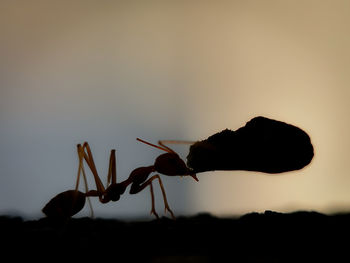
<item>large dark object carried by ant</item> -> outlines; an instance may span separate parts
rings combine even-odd
[[[299,128],[293,125],[263,117],[255,117],[244,126],[235,131],[226,129],[209,137],[205,140],[194,143],[190,148],[190,151],[187,157],[187,165],[197,173],[206,171],[225,170],[240,170],[255,171],[267,173],[279,173],[301,169],[310,163],[314,155],[314,151],[310,138],[306,132]]]

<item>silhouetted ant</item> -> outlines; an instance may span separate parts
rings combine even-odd
[[[82,145],[78,144],[77,146],[79,161],[79,165],[76,186],[75,190],[69,190],[61,193],[56,196],[43,208],[43,212],[49,217],[55,218],[59,217],[64,218],[68,218],[79,212],[84,206],[86,197],[94,196],[99,197],[100,203],[106,203],[110,201],[117,201],[131,183],[130,194],[136,194],[140,192],[148,186],[150,186],[151,199],[152,203],[151,214],[154,214],[158,219],[159,217],[155,209],[154,194],[152,182],[157,178],[162,192],[165,210],[169,212],[174,219],[175,217],[168,204],[164,187],[159,174],[154,175],[149,178],[151,173],[156,172],[169,176],[184,176],[188,175],[199,181],[194,171],[186,166],[185,162],[181,159],[177,153],[163,144],[167,142],[173,143],[173,141],[158,141],[159,146],[137,138],[137,140],[151,146],[166,152],[157,157],[153,165],[134,169],[125,181],[117,183],[116,174],[116,165],[115,150],[111,150],[107,180],[107,185],[104,187],[98,175],[96,167],[93,158],[91,150],[87,142]],[[96,190],[88,190],[86,176],[83,163],[84,158],[93,175],[96,186]],[[83,175],[86,190],[86,194],[78,191],[78,188],[81,172]],[[91,211],[92,208],[90,203]]]
[[[187,175],[191,176],[197,181],[196,173],[219,170],[240,170],[253,171],[276,174],[301,169],[310,163],[314,155],[314,150],[309,135],[304,131],[293,125],[259,116],[252,119],[244,126],[235,131],[226,129],[209,137],[204,140],[196,142],[172,141],[160,141],[155,145],[138,138],[136,140],[166,152],[157,157],[153,165],[134,169],[127,179],[120,183],[116,183],[116,167],[115,150],[111,151],[107,182],[106,188],[104,187],[98,175],[88,143],[77,146],[79,159],[79,166],[75,190],[70,190],[63,192],[55,197],[43,208],[43,212],[49,217],[69,217],[80,211],[84,205],[87,197],[94,196],[98,197],[101,203],[118,200],[130,184],[130,194],[135,194],[150,186],[152,202],[151,213],[158,217],[154,207],[153,180],[158,179],[162,192],[165,209],[174,217],[173,213],[169,207],[163,185],[159,174],[171,176],[182,176]],[[169,148],[165,143],[191,143],[186,165],[176,152]],[[96,190],[88,190],[86,177],[83,165],[84,158],[95,178]],[[78,191],[79,180],[81,172],[84,178],[86,193]],[[160,173],[149,177],[154,172]]]

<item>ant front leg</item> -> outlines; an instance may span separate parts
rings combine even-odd
[[[165,209],[165,213],[166,212],[168,211],[171,215],[172,218],[175,219],[175,217],[172,210],[170,208],[167,199],[164,187],[161,179],[159,175],[157,174],[148,179],[141,187],[142,188],[146,187],[149,183],[151,187],[152,190],[152,181],[156,179],[158,179],[159,184],[162,192]]]
[[[135,194],[140,192],[144,189],[149,185],[150,187],[152,202],[151,214],[155,214],[155,215],[158,219],[158,215],[155,211],[154,202],[154,197],[152,181],[156,179],[158,179],[159,184],[162,192],[165,209],[165,213],[166,212],[168,211],[171,215],[172,218],[175,219],[175,217],[172,210],[170,208],[167,199],[165,191],[163,184],[159,175],[157,175],[159,174],[155,175],[150,178],[141,185],[136,182],[135,182],[131,185],[130,194]]]
[[[155,209],[155,204],[154,195],[153,186],[151,182],[150,187],[151,198],[152,206],[150,214],[152,215],[153,214],[155,215],[157,219],[159,219],[159,215],[157,213]]]

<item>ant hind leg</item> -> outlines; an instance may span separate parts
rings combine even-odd
[[[77,176],[77,178],[75,190],[77,193],[79,186],[80,174],[82,173],[84,181],[85,189],[85,195],[88,201],[88,203],[91,213],[91,217],[94,218],[94,213],[92,205],[90,198],[87,194],[89,191],[88,186],[87,179],[83,163],[84,155],[84,151],[80,143],[77,146],[77,150],[79,161],[79,166]]]

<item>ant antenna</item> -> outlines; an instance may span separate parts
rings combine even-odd
[[[143,140],[139,138],[137,138],[135,139],[143,143],[148,145],[159,149],[167,152],[172,153],[172,152],[171,150],[164,147],[163,147],[156,145],[153,144]]]

